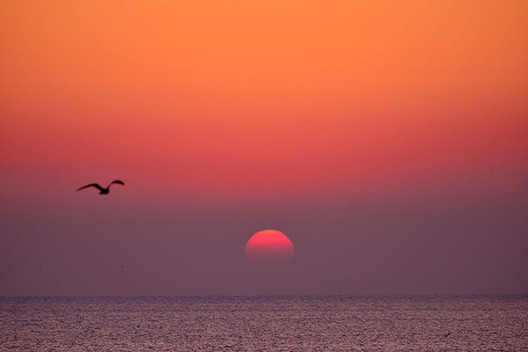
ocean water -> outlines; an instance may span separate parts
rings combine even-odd
[[[388,351],[528,351],[528,296],[414,297],[289,297],[99,297],[49,298],[0,298],[0,351],[6,351]]]

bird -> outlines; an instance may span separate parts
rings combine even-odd
[[[100,193],[98,194],[103,195],[105,195],[109,193],[110,187],[113,184],[117,184],[124,185],[124,182],[120,180],[114,180],[105,188],[101,187],[99,184],[95,183],[89,184],[81,187],[76,190],[78,191],[83,190],[83,189],[91,187],[95,187],[95,188],[99,189]]]

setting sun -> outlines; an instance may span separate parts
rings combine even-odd
[[[294,247],[290,239],[286,235],[279,231],[269,229],[255,233],[248,241],[245,248],[246,257],[250,263],[259,265],[274,264],[281,264],[291,262],[293,259],[295,251]]]

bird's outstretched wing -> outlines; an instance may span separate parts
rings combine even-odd
[[[89,184],[81,187],[76,190],[78,191],[83,190],[83,189],[91,187],[94,187],[100,190],[101,191],[104,189],[99,185],[95,183],[92,184]]]
[[[125,185],[123,181],[119,180],[115,180],[113,181],[107,186],[110,187],[110,185],[115,184]]]

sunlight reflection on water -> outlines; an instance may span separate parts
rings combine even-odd
[[[528,296],[464,297],[334,297],[103,297],[71,298],[0,298],[0,349],[22,351],[289,351],[480,351],[486,350],[521,351],[528,346]]]

